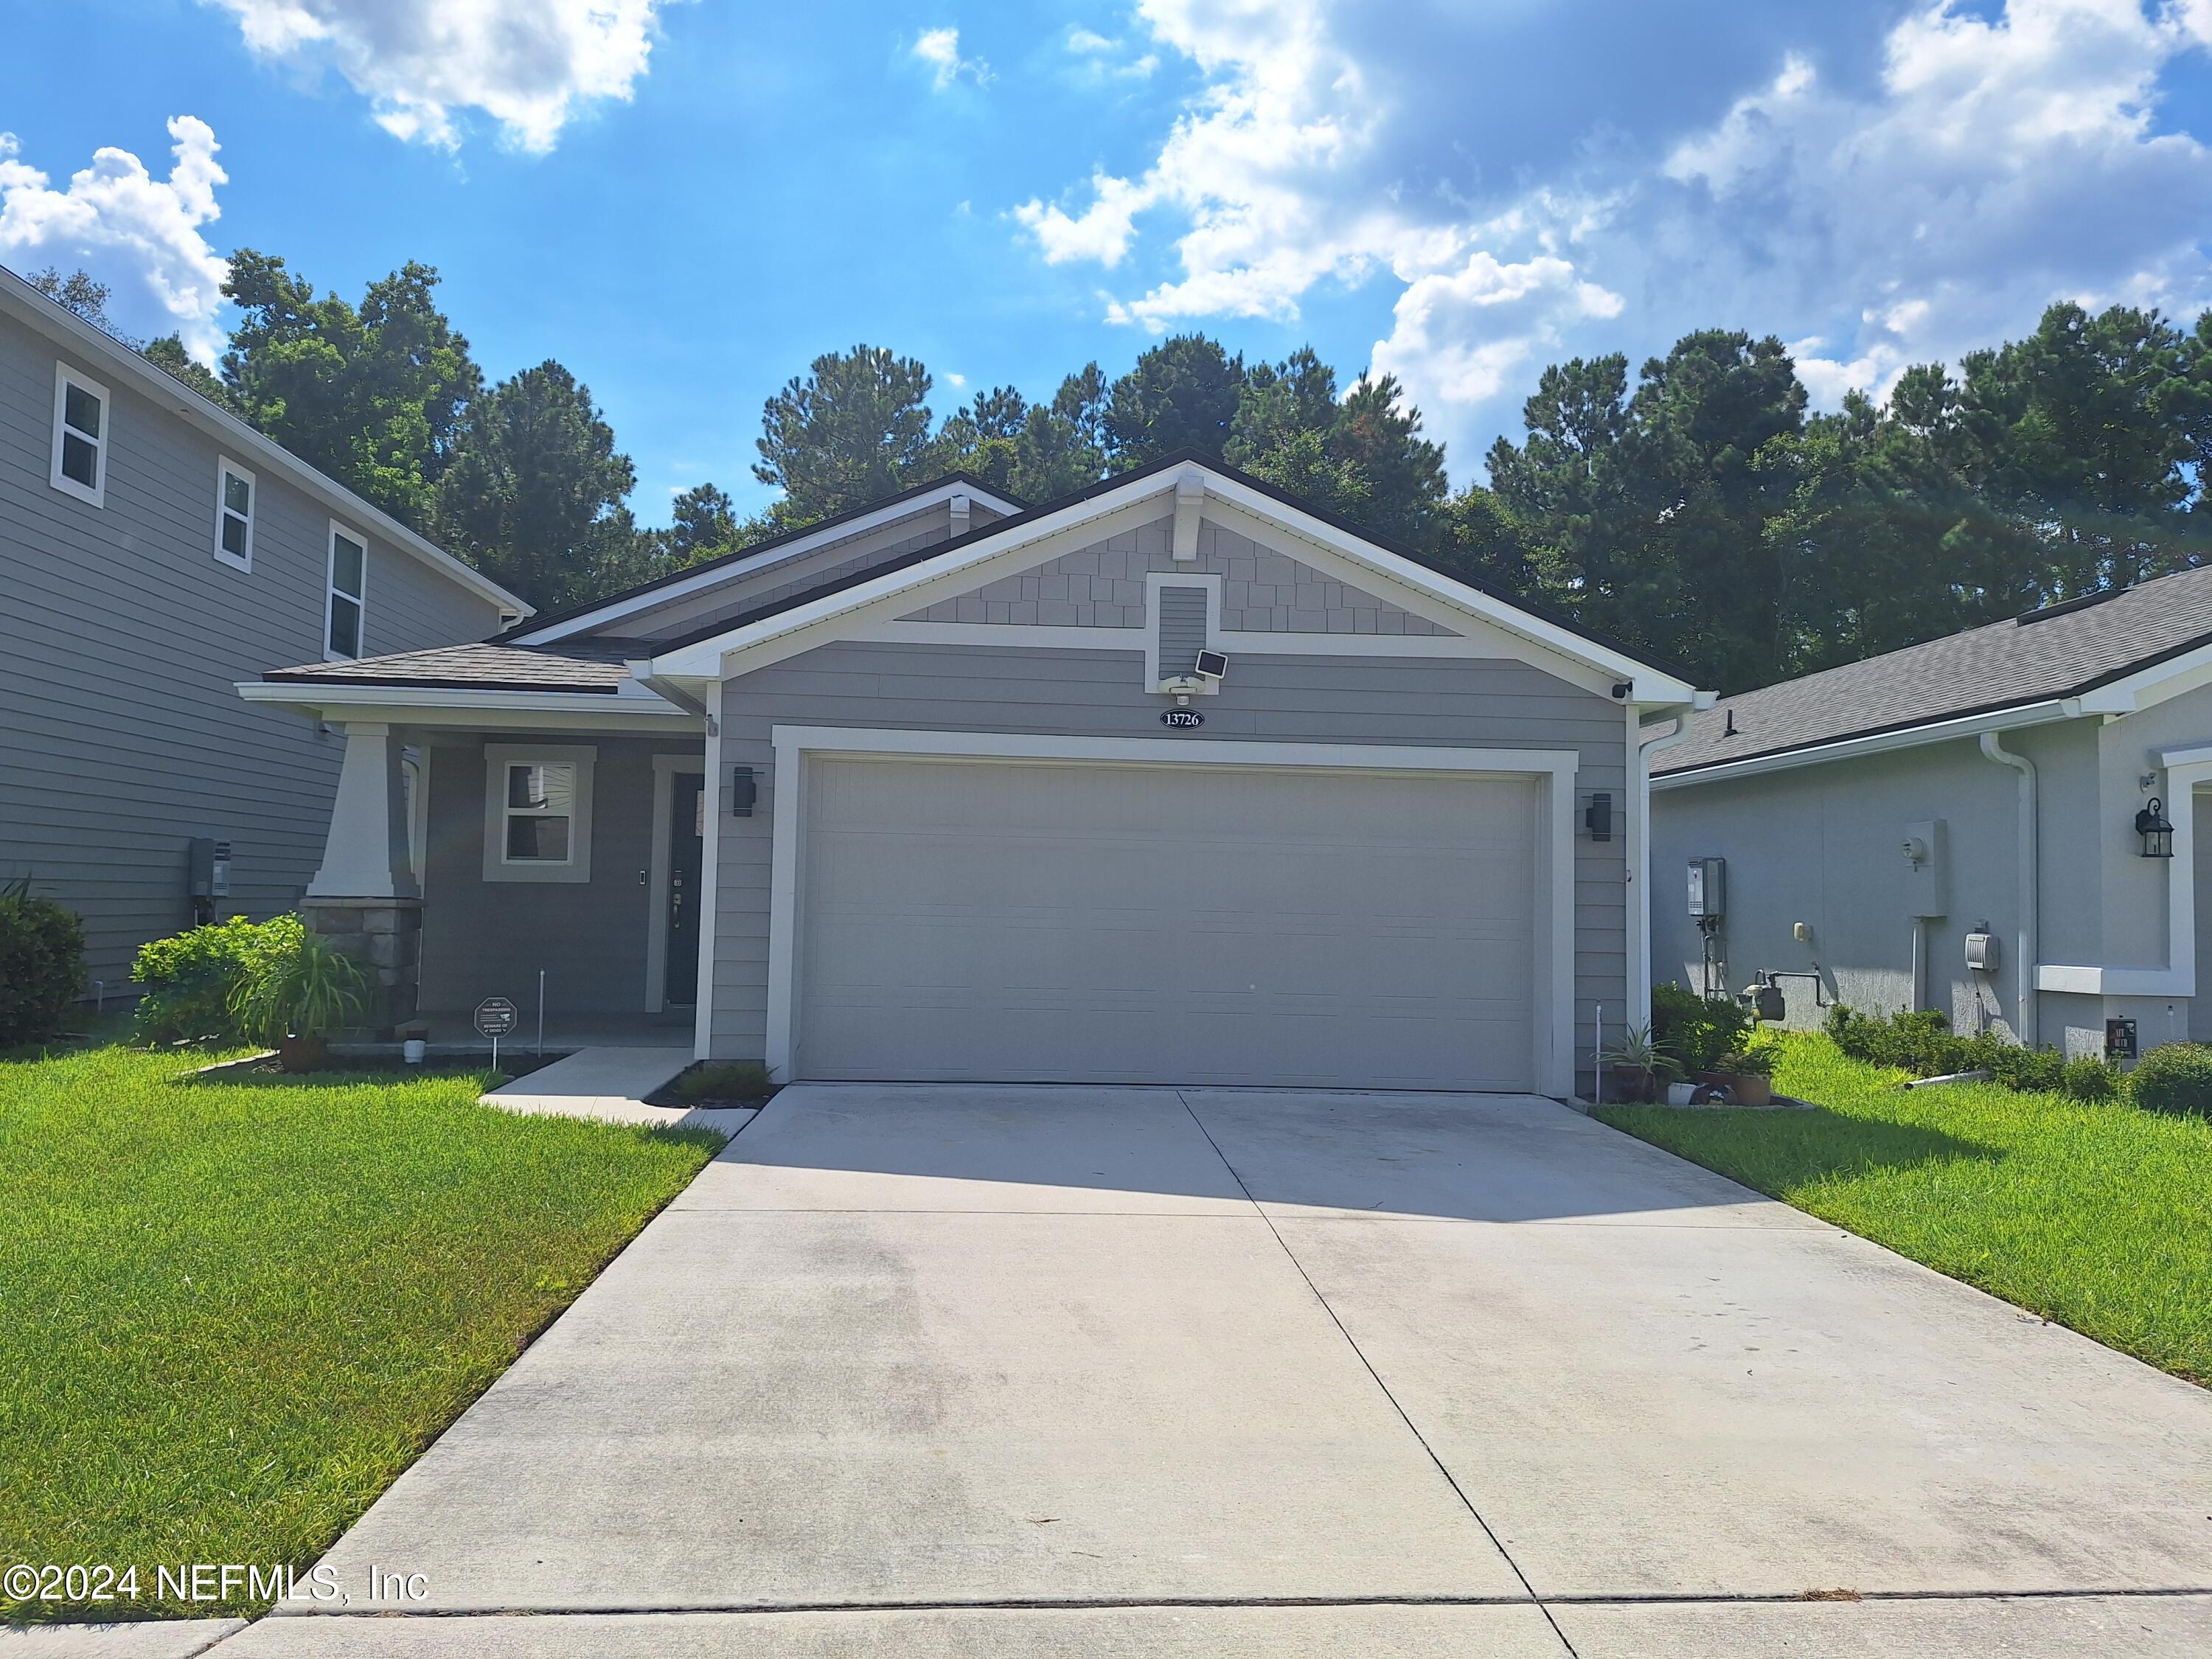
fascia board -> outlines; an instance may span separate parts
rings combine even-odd
[[[1981,733],[2051,723],[2079,716],[2087,712],[2077,699],[2051,699],[2005,710],[1803,747],[1691,770],[1656,775],[1650,780],[1653,791],[1661,792],[1925,745]]]

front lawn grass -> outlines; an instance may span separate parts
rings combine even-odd
[[[303,1571],[705,1163],[720,1138],[507,1114],[477,1103],[487,1078],[346,1073],[191,1080],[206,1054],[105,1048],[0,1064],[0,1564],[137,1566],[137,1607],[0,1599],[9,1620],[254,1612],[265,1601],[154,1606],[156,1566],[182,1563],[292,1564]]]
[[[2197,1383],[2212,1385],[2212,1121],[2144,1112],[2124,1100],[2087,1105],[2056,1094],[2014,1092],[1997,1085],[1948,1085],[1911,1091],[1897,1087],[1906,1074],[1849,1060],[1823,1036],[1788,1036],[1775,1079],[1777,1091],[1819,1104],[1818,1111],[1687,1110],[1647,1107],[1601,1107],[1601,1121]]]

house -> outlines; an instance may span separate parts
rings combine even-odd
[[[124,988],[138,945],[216,915],[278,913],[296,905],[319,860],[343,750],[338,734],[237,699],[234,682],[275,660],[341,659],[470,640],[529,612],[519,599],[215,406],[12,274],[0,270],[0,880],[22,877],[83,918],[89,972],[110,997]]]
[[[1837,999],[1868,1012],[1936,1007],[1960,1030],[1996,1030],[2031,1045],[2117,1056],[2172,1039],[2212,1039],[2212,997],[2197,998],[2197,960],[2212,945],[2204,891],[2212,848],[2194,835],[2195,805],[2212,786],[2212,568],[2084,597],[1921,645],[1726,699],[1695,716],[1654,761],[1655,937],[1661,975],[1726,990],[1770,982],[1781,991],[1790,1025],[1814,1024]],[[1703,919],[1692,915],[1692,866],[1703,875]]]
[[[1034,508],[962,475],[477,645],[272,668],[240,694],[345,730],[345,769],[309,905],[320,928],[387,957],[388,1019],[413,1002],[434,1027],[494,994],[532,1009],[542,971],[549,1022],[573,1032],[684,1026],[701,1057],[763,1059],[781,1078],[1127,1081],[1571,1091],[1596,1033],[1644,996],[1643,722],[1683,709],[1698,694],[1675,673],[1392,550],[1220,464],[1177,456]],[[411,843],[399,775],[406,744],[429,757]]]

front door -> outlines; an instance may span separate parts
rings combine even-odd
[[[665,1002],[676,1006],[693,1006],[696,1000],[699,939],[699,897],[703,866],[703,775],[678,772],[672,778],[665,977]]]

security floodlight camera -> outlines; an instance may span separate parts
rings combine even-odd
[[[1228,664],[1225,653],[1212,650],[1201,650],[1196,655],[1194,666],[1195,675],[1202,679],[1217,682],[1225,678]]]

